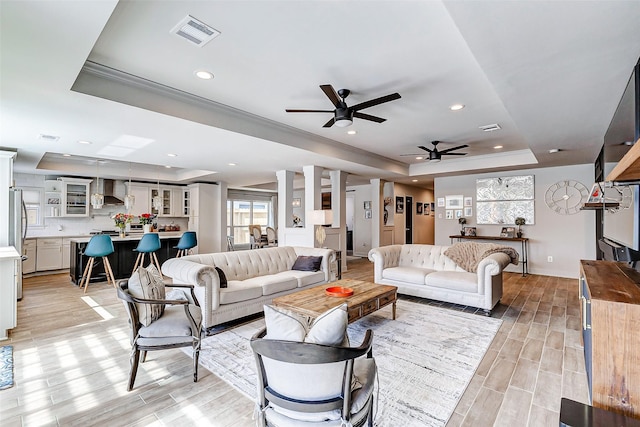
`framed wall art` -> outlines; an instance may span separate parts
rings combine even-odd
[[[400,196],[396,196],[396,213],[400,214],[404,213],[404,197]]]
[[[423,203],[421,202],[417,202],[416,205],[416,214],[420,214],[419,215],[423,214]]]

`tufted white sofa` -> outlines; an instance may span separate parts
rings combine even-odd
[[[413,244],[378,247],[370,250],[368,256],[369,260],[374,263],[374,283],[398,286],[399,293],[480,308],[488,315],[502,296],[502,271],[510,262],[509,256],[503,253],[493,253],[479,262],[476,272],[465,271],[444,254],[449,246],[441,246]]]
[[[331,249],[283,246],[253,250],[192,255],[167,260],[161,267],[162,273],[172,279],[173,283],[190,284],[195,285],[195,293],[203,311],[203,326],[207,328],[232,320],[261,312],[264,304],[270,304],[273,298],[288,294],[307,287],[315,286],[335,280],[331,272],[331,266],[336,260],[335,252]],[[320,271],[315,272],[291,270],[298,256],[322,256]],[[220,277],[215,267],[221,268],[227,280],[227,288],[220,288]]]

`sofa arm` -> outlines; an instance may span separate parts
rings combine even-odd
[[[385,268],[396,267],[398,266],[402,247],[402,245],[390,245],[371,249],[368,254],[368,259],[374,263],[374,282],[378,283],[382,278],[382,273]]]
[[[202,264],[179,258],[173,258],[164,262],[161,267],[162,273],[172,279],[173,283],[182,284],[188,284],[205,288],[205,301],[199,302],[210,310],[214,310],[218,308],[220,304],[220,300],[219,296],[220,290],[220,281],[218,273],[213,266]]]
[[[292,247],[295,251],[297,256],[322,256],[322,260],[320,270],[324,273],[326,282],[332,282],[331,271],[331,267],[332,263],[336,262],[336,254],[333,249],[325,248],[299,247]]]
[[[510,263],[510,259],[508,255],[504,253],[493,253],[479,262],[477,269],[478,281],[479,289],[481,290],[492,283],[491,276],[495,276],[501,274],[504,269]]]

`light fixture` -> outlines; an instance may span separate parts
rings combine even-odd
[[[205,80],[213,79],[214,75],[210,72],[205,70],[199,70],[195,72],[195,75],[199,78]]]
[[[557,148],[552,148],[554,149],[549,149],[548,152],[549,154],[553,154],[557,153],[561,151],[561,149]]]
[[[452,111],[457,111],[462,109],[466,106],[462,104],[455,104],[453,105],[452,105],[448,108]]]
[[[350,130],[346,132],[348,133],[346,134],[353,135],[357,134],[357,131],[354,130]]]
[[[412,179],[412,182],[418,182],[418,180],[416,179]]]
[[[168,153],[167,156],[172,157],[177,157],[177,154],[173,153]]]
[[[501,145],[497,145],[492,148],[496,149],[501,149],[504,147]]]
[[[87,145],[91,145],[93,143],[89,142],[91,141],[81,140],[76,141],[81,144]]]
[[[353,120],[352,119],[348,117],[343,117],[345,118],[336,118],[335,122],[333,123],[338,127],[346,127],[350,126],[353,122]]]
[[[160,191],[159,182],[159,169],[158,172],[157,191],[156,195],[152,197],[152,205],[153,207],[157,212],[159,214],[161,213],[163,206],[163,202]]]
[[[316,239],[321,247],[324,243],[326,239],[326,233],[323,226],[326,225],[331,225],[333,222],[333,215],[332,210],[315,210],[310,212],[311,224],[317,226],[315,234]]]
[[[129,184],[127,192],[124,199],[124,205],[128,212],[132,209],[135,204],[135,196],[131,194],[131,163],[129,163]]]
[[[235,166],[238,164],[234,163],[228,163],[229,166]]]
[[[172,168],[172,166],[168,165],[163,166],[168,169]]]
[[[425,158],[422,156],[418,156],[414,159],[418,160],[422,160]]]
[[[62,155],[64,156],[62,157],[71,157],[71,154],[66,153]]]
[[[96,192],[91,195],[91,204],[94,209],[100,209],[103,207],[104,201],[104,195],[98,191],[100,187],[99,184],[99,161],[97,158],[96,163]]]

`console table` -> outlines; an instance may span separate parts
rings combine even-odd
[[[521,242],[521,258],[520,262],[522,265],[522,274],[524,278],[528,273],[528,252],[529,238],[523,237],[511,237],[489,236],[477,236],[455,235],[450,235],[451,243],[453,243],[454,239],[457,239],[459,242],[463,240],[479,240],[502,241]]]

